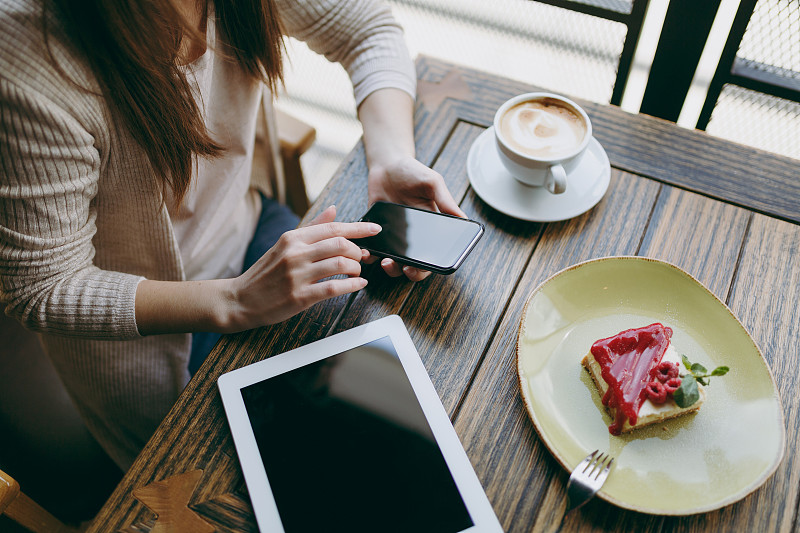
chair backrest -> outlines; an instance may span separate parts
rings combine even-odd
[[[78,530],[63,523],[21,492],[19,483],[0,469],[0,515],[5,515],[23,527],[36,533],[64,533],[77,532]]]
[[[256,125],[256,133],[251,180],[259,188],[269,196],[286,205],[300,217],[304,216],[310,205],[299,157],[313,144],[316,134],[315,129],[301,120],[272,106],[272,95],[265,87],[263,94]]]

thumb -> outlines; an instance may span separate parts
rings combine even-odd
[[[331,205],[324,210],[309,222],[305,225],[308,226],[322,224],[332,222],[336,219],[336,209],[335,205]]]
[[[454,199],[449,191],[443,181],[438,184],[435,190],[435,201],[437,206],[441,212],[465,218],[467,218],[467,216],[460,208],[458,204]]]

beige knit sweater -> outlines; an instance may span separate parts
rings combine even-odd
[[[141,337],[136,329],[134,306],[136,286],[141,279],[183,280],[181,256],[148,161],[129,133],[115,124],[104,101],[65,80],[49,60],[41,32],[39,0],[0,0],[0,149],[0,298],[8,313],[39,334],[47,351],[90,431],[121,467],[128,468],[188,381],[187,362],[192,337],[188,334]],[[378,88],[396,87],[413,94],[415,75],[401,32],[387,8],[372,0],[277,0],[286,32],[307,42],[312,49],[344,65],[353,81],[357,103]],[[86,64],[56,38],[50,40],[51,51],[63,69],[82,86],[98,87]]]

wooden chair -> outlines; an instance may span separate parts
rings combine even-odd
[[[0,515],[4,515],[25,528],[36,533],[70,533],[80,531],[64,524],[32,500],[21,491],[18,482],[0,469]]]
[[[300,163],[300,156],[307,151],[316,138],[316,130],[301,120],[272,106],[272,93],[265,90],[256,126],[256,139],[253,160],[252,182],[268,192],[273,198],[286,205],[301,218],[307,211],[310,205]],[[274,120],[269,120],[269,116],[274,116]],[[274,138],[278,142],[268,142]]]
[[[16,482],[24,488],[26,495],[64,522],[78,524],[91,519],[106,500],[122,476],[122,472],[89,433],[67,392],[52,363],[45,353],[34,333],[24,329],[20,323],[0,312],[0,390],[0,468],[13,475]],[[0,530],[11,521],[3,515]],[[2,488],[7,490],[12,483],[7,481]]]

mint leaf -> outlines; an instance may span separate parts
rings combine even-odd
[[[709,378],[712,376],[722,376],[728,373],[730,369],[726,366],[718,366],[710,373],[701,363],[691,363],[687,357],[682,354],[681,357],[683,364],[691,374],[681,375],[681,384],[677,390],[672,395],[677,405],[683,408],[689,407],[699,399],[698,383],[704,386],[708,386],[710,382]]]
[[[722,376],[728,373],[730,369],[728,366],[717,366],[710,374],[708,371],[701,363],[691,363],[687,357],[682,354],[681,357],[684,367],[690,371],[691,375],[696,381],[702,385],[707,386],[710,382],[709,378],[712,376]]]
[[[673,392],[673,398],[677,405],[682,408],[686,408],[692,405],[699,400],[699,393],[696,380],[691,376],[686,376],[681,379],[681,384],[678,389]]]
[[[714,376],[720,376],[724,375],[729,371],[729,367],[725,366],[719,366],[712,371],[711,375]]]

